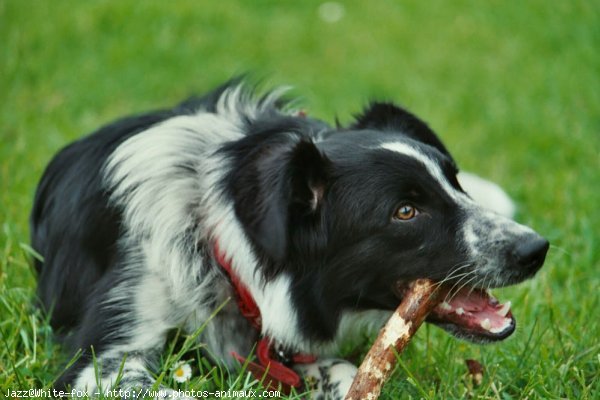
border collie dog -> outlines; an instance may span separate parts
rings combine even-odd
[[[246,356],[255,361],[246,364],[251,372],[270,376],[269,386],[286,385],[322,398],[343,398],[357,369],[334,355],[337,344],[358,330],[381,325],[400,302],[403,284],[418,278],[429,278],[452,286],[451,294],[429,316],[427,321],[471,342],[488,342],[506,339],[516,328],[510,305],[498,302],[487,289],[515,284],[533,276],[543,263],[550,244],[533,230],[510,220],[514,205],[499,187],[473,175],[459,173],[455,161],[435,133],[415,115],[389,102],[372,103],[347,126],[333,126],[290,109],[278,90],[260,96],[240,80],[234,80],[201,97],[194,97],[172,108],[121,119],[62,149],[49,164],[38,186],[31,216],[32,245],[45,259],[37,262],[40,302],[51,315],[51,323],[72,351],[82,353],[55,384],[94,393],[100,388],[150,388],[156,382],[151,372],[172,329],[192,334],[205,324],[197,340],[206,346],[208,358],[229,368],[238,368]]]

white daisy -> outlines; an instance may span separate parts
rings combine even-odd
[[[181,383],[188,381],[192,377],[192,372],[191,368],[189,364],[183,361],[179,362],[172,368],[173,372],[173,378],[176,382]]]

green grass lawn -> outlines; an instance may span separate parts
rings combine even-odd
[[[248,71],[275,84],[291,84],[310,114],[332,122],[336,116],[345,121],[372,97],[397,100],[420,115],[440,134],[463,168],[500,182],[519,204],[518,219],[548,237],[552,244],[545,266],[535,279],[519,286],[495,291],[500,299],[512,299],[518,330],[507,342],[483,347],[457,341],[434,327],[423,327],[402,357],[401,364],[386,387],[383,398],[472,398],[508,399],[563,398],[588,399],[600,397],[600,4],[592,1],[462,1],[402,2],[398,1],[346,2],[344,18],[333,24],[319,19],[319,2],[77,1],[0,0],[0,398],[8,389],[49,387],[65,362],[42,315],[34,310],[35,277],[29,263],[27,219],[36,183],[49,159],[60,147],[118,116],[172,104],[190,93],[206,90],[235,74]],[[170,381],[166,350],[163,371],[169,384],[181,388],[242,388],[252,384],[242,376],[229,376],[198,361],[192,381],[179,386]],[[475,388],[466,376],[465,359],[478,359],[485,367],[483,383]]]

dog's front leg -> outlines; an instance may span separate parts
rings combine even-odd
[[[302,377],[306,383],[307,388],[310,392],[313,399],[342,400],[345,396],[349,389],[357,371],[357,367],[349,362],[341,359],[320,359],[315,362],[308,364],[298,364],[293,367]]]
[[[98,355],[95,360],[88,362],[74,379],[72,387],[74,391],[69,392],[79,395],[84,394],[91,398],[100,397],[162,399],[171,399],[175,398],[191,400],[191,398],[182,396],[177,392],[161,385],[156,387],[154,377],[147,371],[154,363],[156,358],[152,351],[143,352],[137,351],[127,352],[114,349]]]
[[[188,312],[173,304],[171,294],[158,276],[147,274],[139,276],[115,271],[106,276],[98,290],[92,294],[82,322],[79,329],[73,333],[71,348],[82,350],[82,354],[54,385],[58,390],[71,389],[78,394],[86,394],[91,397],[144,398],[182,398],[168,388],[160,387],[153,391],[155,380],[149,370],[155,369],[157,361],[164,346],[168,332],[177,325]]]

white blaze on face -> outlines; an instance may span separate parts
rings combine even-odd
[[[384,149],[396,152],[410,157],[420,162],[431,176],[437,181],[439,185],[446,193],[446,194],[458,204],[462,202],[472,202],[472,200],[464,193],[458,190],[452,186],[444,175],[439,165],[424,153],[406,143],[400,142],[390,142],[386,143],[383,143],[380,147]]]

